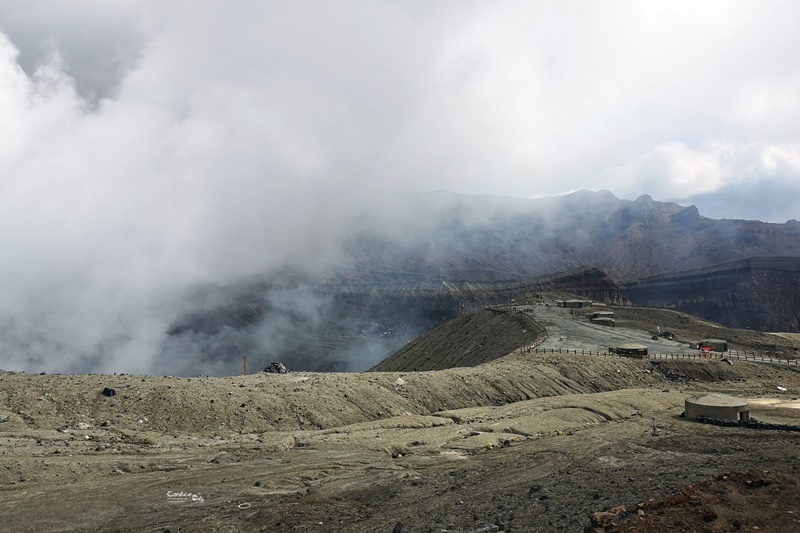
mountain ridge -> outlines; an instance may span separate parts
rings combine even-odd
[[[646,194],[634,200],[622,200],[607,191],[582,191],[563,196],[532,200],[487,196],[469,196],[443,191],[376,198],[369,211],[354,213],[335,258],[316,263],[313,275],[300,269],[271,274],[230,288],[213,288],[220,296],[197,301],[216,301],[174,321],[161,360],[172,361],[191,351],[206,364],[231,366],[233,357],[246,352],[260,363],[281,360],[300,370],[359,370],[370,367],[414,338],[449,320],[489,305],[500,303],[526,291],[558,290],[606,303],[677,306],[665,300],[657,300],[644,289],[657,285],[631,281],[706,268],[707,283],[692,284],[692,313],[734,327],[764,328],[774,331],[798,331],[794,278],[768,275],[757,292],[719,265],[756,258],[800,257],[800,222],[780,224],[741,220],[713,220],[702,216],[696,207],[656,201]],[[724,304],[725,293],[738,286],[735,305]],[[187,371],[180,366],[168,370],[179,375]]]
[[[632,201],[619,199],[607,192],[578,191],[564,196],[532,200],[473,197],[454,194],[404,197],[391,209],[386,209],[394,219],[393,225],[385,222],[357,228],[343,246],[351,260],[347,266],[348,272],[392,272],[430,279],[497,281],[527,278],[589,266],[600,268],[618,281],[698,268],[749,257],[774,256],[800,256],[800,222],[779,224],[742,220],[714,220],[702,216],[696,207],[656,201],[646,194]]]

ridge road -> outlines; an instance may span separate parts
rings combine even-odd
[[[584,316],[585,310],[581,309],[573,316],[572,309],[541,305],[515,306],[515,309],[528,313],[548,331],[548,337],[538,348],[543,349],[556,349],[601,352],[606,352],[610,348],[626,343],[638,343],[648,347],[648,352],[654,354],[697,354],[698,350],[685,343],[660,338],[656,340],[652,339],[653,333],[645,331],[626,328],[614,328],[592,323]]]
[[[648,357],[652,359],[660,359],[670,355],[690,354],[696,356],[700,354],[699,350],[684,342],[674,341],[662,338],[655,340],[652,332],[621,327],[617,328],[592,323],[585,316],[585,311],[581,309],[574,314],[572,308],[563,308],[550,305],[521,305],[513,308],[519,311],[526,312],[547,330],[548,338],[537,348],[547,350],[582,351],[604,353],[613,348],[625,343],[636,343],[648,346]],[[733,360],[780,365],[799,365],[800,360],[791,360],[751,354],[745,355],[725,351],[721,356]],[[714,354],[707,358],[718,358]]]

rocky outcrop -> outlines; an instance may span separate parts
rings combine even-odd
[[[645,278],[620,284],[621,293],[634,304],[640,306],[669,308],[699,316],[731,327],[767,331],[800,332],[800,309],[796,304],[800,299],[800,257],[774,257],[749,259],[722,264],[712,267]]]

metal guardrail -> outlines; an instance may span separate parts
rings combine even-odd
[[[549,348],[540,349],[539,345],[545,341],[546,337],[538,343],[515,350],[519,353],[564,354],[585,355],[589,356],[646,359],[677,360],[720,360],[724,359],[789,366],[800,366],[800,359],[786,359],[774,358],[748,352],[742,354],[737,351],[721,352],[685,353],[666,353],[650,354],[641,356],[623,355],[606,351],[574,350],[559,348]]]

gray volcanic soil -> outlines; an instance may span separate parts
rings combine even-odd
[[[715,391],[768,400],[751,409],[757,419],[800,425],[800,411],[791,400],[800,394],[800,374],[792,367],[706,361],[656,361],[517,352],[478,366],[425,372],[319,373],[263,374],[222,378],[182,378],[117,375],[35,375],[0,372],[0,531],[382,531],[582,531],[591,513],[667,495],[691,483],[746,467],[797,474],[800,443],[796,433],[715,427],[681,419],[684,397],[699,391]],[[762,531],[771,531],[769,520],[754,512]],[[107,386],[117,393],[111,397],[101,394]],[[651,434],[654,416],[659,430]]]
[[[538,344],[546,337],[546,330],[535,321],[530,314],[510,310],[486,309],[451,321],[444,327],[437,328],[411,342],[371,369],[371,371],[415,371],[438,370],[457,367],[476,366],[502,357],[523,346]]]

